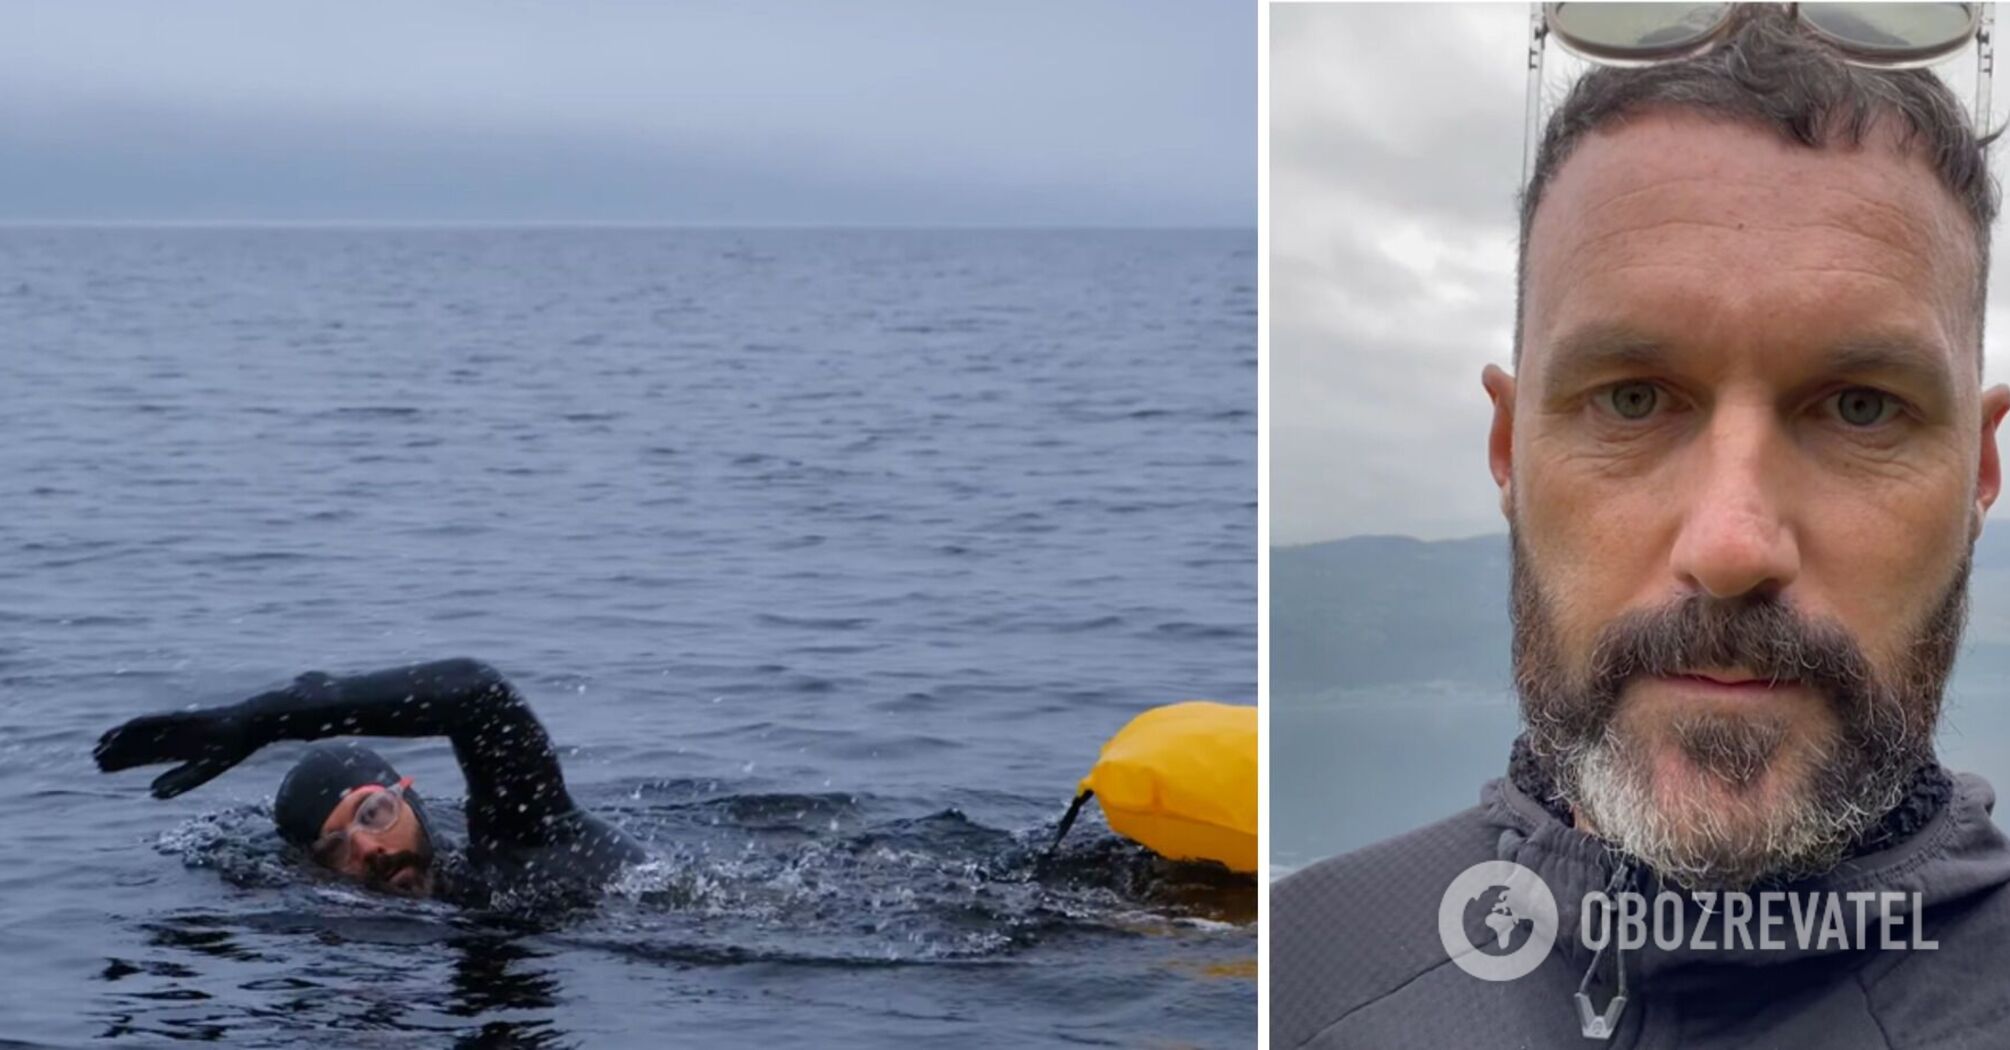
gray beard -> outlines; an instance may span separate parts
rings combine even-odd
[[[1624,615],[1600,631],[1587,669],[1564,668],[1552,608],[1511,526],[1515,677],[1532,754],[1563,798],[1600,836],[1681,887],[1738,890],[1762,881],[1784,882],[1829,871],[1887,813],[1904,799],[1913,772],[1930,760],[1941,701],[1965,622],[1973,542],[1927,619],[1913,634],[1905,666],[1881,675],[1839,623],[1806,620],[1781,602],[1690,598],[1678,605]],[[1695,773],[1721,787],[1706,800],[1662,799],[1656,791],[1652,740],[1621,718],[1620,691],[1634,678],[1736,664],[1762,676],[1799,679],[1826,697],[1836,718],[1836,730],[1823,739],[1798,742],[1782,716],[1701,711],[1677,716],[1662,729]]]

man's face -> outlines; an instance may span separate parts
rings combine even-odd
[[[1800,148],[1766,130],[1679,112],[1655,112],[1586,139],[1551,182],[1530,233],[1520,376],[1487,369],[1496,415],[1489,453],[1516,544],[1516,673],[1533,739],[1586,825],[1683,882],[1724,884],[1823,867],[1898,798],[1905,774],[1926,757],[1964,606],[1968,551],[1999,485],[1994,430],[2010,403],[2010,389],[1978,389],[1973,228],[1926,164],[1876,128],[1861,150]]]
[[[415,811],[405,799],[374,784],[348,792],[323,823],[322,836],[312,853],[316,863],[376,888],[410,896],[427,896],[432,890],[431,861],[434,849]],[[369,821],[358,821],[359,810],[373,799],[375,806],[395,805],[395,813],[380,832],[368,828]],[[337,837],[347,837],[344,844],[336,845]]]

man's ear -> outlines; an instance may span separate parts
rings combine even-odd
[[[1985,516],[2000,493],[2002,479],[1997,437],[1998,428],[2010,406],[2010,387],[2000,384],[1983,392],[1981,406],[1982,425],[1980,436],[1981,443],[1976,491],[1976,504],[1972,530],[1972,539],[1981,536]]]
[[[1512,466],[1515,378],[1495,365],[1488,364],[1482,372],[1482,385],[1493,403],[1493,418],[1488,443],[1489,466],[1500,493],[1500,506],[1504,518],[1513,520]]]

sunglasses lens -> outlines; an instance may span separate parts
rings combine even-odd
[[[1800,19],[1839,47],[1869,58],[1885,58],[1893,60],[1925,60],[1954,52],[1969,42],[1976,24],[1976,8],[1972,3],[1804,3],[1799,5]]]
[[[395,821],[398,811],[396,796],[388,792],[374,792],[358,809],[355,822],[363,828],[372,832],[381,832],[389,829]]]
[[[1595,57],[1619,59],[1675,55],[1694,48],[1710,37],[1728,18],[1732,5],[1728,3],[1557,3],[1548,6],[1548,24],[1566,46]]]

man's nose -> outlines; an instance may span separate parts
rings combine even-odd
[[[350,855],[356,861],[366,865],[370,860],[389,851],[387,846],[371,833],[358,829],[350,831]]]
[[[1720,405],[1695,448],[1689,475],[1679,496],[1682,522],[1671,553],[1671,568],[1684,585],[1718,599],[1779,592],[1794,581],[1800,568],[1799,551],[1788,505],[1795,466],[1791,461],[1791,435],[1782,432],[1768,405]]]

